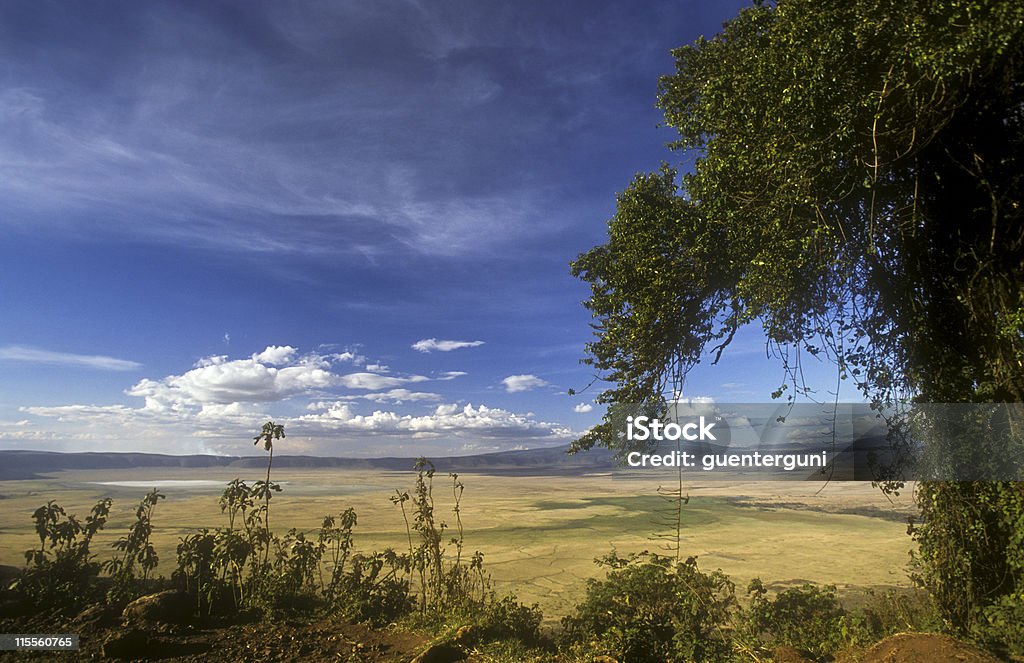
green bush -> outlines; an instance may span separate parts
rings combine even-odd
[[[456,534],[447,541],[455,548],[453,553],[445,543],[445,532],[449,529],[447,523],[437,518],[435,513],[434,486],[435,466],[428,460],[421,457],[414,464],[417,476],[413,493],[396,490],[390,501],[400,507],[407,533],[409,559],[418,579],[419,608],[422,613],[450,614],[480,606],[488,601],[490,593],[490,582],[482,567],[483,554],[476,550],[467,561],[464,557],[464,532],[461,516],[461,502],[464,486],[456,473],[449,473],[452,491],[452,512],[455,517]],[[407,503],[411,503],[411,509],[407,510]]]
[[[338,587],[339,591],[332,604],[342,611],[345,616],[356,621],[369,623],[376,626],[384,626],[397,620],[413,610],[414,602],[411,596],[407,573],[410,564],[405,556],[396,554],[392,549],[376,552],[367,555],[355,555],[351,557],[350,569],[342,575]]]
[[[96,503],[83,523],[52,500],[34,512],[35,529],[40,541],[39,547],[26,551],[25,556],[28,566],[21,576],[12,586],[13,590],[38,609],[54,609],[61,610],[73,608],[93,598],[91,582],[99,573],[100,565],[93,561],[90,546],[93,536],[105,526],[113,500],[106,498]]]
[[[890,590],[882,594],[868,593],[868,602],[858,611],[858,616],[869,640],[878,640],[896,633],[912,631],[925,632],[934,632],[943,630],[943,622],[928,594],[921,589],[910,592],[898,592]]]
[[[915,559],[914,580],[931,594],[943,618],[959,635],[974,638],[989,646],[1024,655],[1024,608],[1020,607],[1024,598],[1024,482],[944,482],[932,481],[918,483],[916,496],[921,509],[921,523],[911,530],[919,546]]]
[[[539,646],[542,641],[540,630],[543,614],[538,604],[527,606],[519,602],[515,596],[507,596],[499,600],[488,603],[474,622],[479,629],[479,639],[488,642],[514,640],[528,647]]]
[[[588,650],[593,654],[605,654],[629,663],[692,661],[722,661],[731,653],[731,640],[726,626],[735,603],[733,583],[720,570],[705,574],[698,569],[696,559],[692,557],[683,562],[646,552],[622,558],[613,553],[597,562],[611,569],[604,580],[589,579],[585,599],[576,608],[575,614],[563,618],[563,637],[572,650]]]
[[[991,648],[1010,654],[1020,655],[1024,654],[1024,591],[1013,595],[1003,596],[995,603],[987,607],[982,614],[983,621],[975,629],[978,639]]]
[[[836,598],[834,586],[817,587],[807,584],[799,588],[785,589],[772,600],[766,599],[766,589],[758,578],[750,583],[748,591],[752,601],[743,616],[743,631],[761,644],[771,647],[783,645],[807,651],[819,657],[834,653],[849,643],[850,631],[858,620],[851,620]]]
[[[136,508],[136,520],[129,529],[128,535],[120,538],[111,545],[118,552],[114,557],[103,564],[103,568],[111,577],[113,581],[107,593],[108,602],[116,604],[125,604],[139,595],[150,574],[158,565],[159,558],[150,540],[152,529],[152,515],[158,501],[166,497],[154,489],[145,496]],[[139,573],[136,567],[141,570],[141,579]]]

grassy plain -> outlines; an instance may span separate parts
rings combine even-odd
[[[711,481],[683,484],[691,498],[684,511],[684,556],[696,555],[703,570],[720,568],[733,578],[741,595],[752,577],[761,577],[769,587],[782,588],[808,582],[838,585],[840,593],[854,597],[869,588],[908,587],[906,568],[912,543],[906,533],[905,517],[914,510],[908,491],[892,503],[868,484],[848,482],[818,483]],[[630,471],[584,476],[497,476],[465,473],[460,476],[465,485],[462,507],[467,551],[481,550],[499,592],[513,591],[525,602],[539,602],[549,620],[567,613],[583,593],[586,578],[604,574],[592,561],[614,549],[621,554],[647,549],[655,551],[664,543],[651,537],[667,529],[659,524],[668,504],[656,494],[658,485],[672,483],[673,475]],[[160,557],[159,573],[170,575],[179,538],[198,528],[227,525],[216,503],[225,483],[238,476],[251,482],[260,478],[260,471],[217,468],[189,469],[152,468],[127,472],[82,470],[55,473],[42,479],[0,482],[0,564],[23,566],[25,549],[39,545],[30,519],[33,511],[53,498],[70,513],[83,517],[97,500],[107,495],[115,499],[111,519],[92,547],[101,560],[110,556],[109,543],[126,532],[140,497],[155,486],[167,496],[155,509],[153,537]],[[280,535],[292,527],[312,533],[326,514],[337,514],[351,506],[357,511],[356,546],[364,551],[386,547],[409,548],[401,511],[388,499],[396,490],[411,491],[416,477],[412,472],[282,469],[273,476],[285,489],[271,501],[271,527]],[[451,480],[439,473],[434,484],[437,517],[453,526]],[[99,482],[137,482],[134,486],[104,485]]]

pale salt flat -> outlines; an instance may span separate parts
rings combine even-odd
[[[207,487],[216,486],[223,486],[225,482],[218,480],[158,480],[136,481],[110,481],[86,482],[92,485],[116,486],[120,487],[143,488]]]

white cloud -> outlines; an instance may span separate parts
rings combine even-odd
[[[385,376],[374,373],[360,372],[344,375],[338,377],[338,384],[349,388],[360,389],[375,390],[393,388],[407,383],[422,382],[430,379],[420,375],[415,375],[404,377]]]
[[[45,86],[34,80],[0,91],[0,118],[9,129],[0,140],[0,162],[19,165],[5,174],[5,206],[23,213],[0,215],[0,226],[33,223],[42,231],[58,232],[72,226],[68,218],[88,219],[87,230],[193,245],[228,247],[236,251],[291,251],[322,254],[340,249],[324,239],[324,222],[353,227],[355,237],[347,250],[368,256],[401,246],[423,254],[454,255],[496,245],[496,239],[537,224],[538,192],[511,186],[481,195],[443,195],[432,185],[438,169],[402,168],[388,161],[313,158],[300,140],[254,139],[249,131],[239,137],[238,112],[217,110],[199,101],[206,99],[206,63],[181,53],[173,61],[147,60],[144,77],[123,79],[135,111],[128,122],[113,109],[91,106],[88,112],[61,112],[63,101],[37,91]],[[246,101],[255,93],[263,99],[262,112],[273,116],[301,117],[310,124],[365,119],[365,105],[351,95],[338,92],[353,89],[345,83],[322,99],[300,93],[282,96],[280,84],[293,85],[292,78],[243,88]],[[243,63],[224,61],[226,79],[239,84],[248,72]],[[345,132],[334,145],[339,154],[360,139]],[[380,122],[393,122],[394,105],[376,115]],[[219,88],[227,100],[242,91]],[[121,118],[116,122],[96,121],[107,116]],[[145,225],[131,222],[140,217],[148,218]],[[187,25],[181,38],[196,31]],[[172,29],[173,23],[161,22],[163,30]]]
[[[228,360],[225,355],[208,357],[198,361],[195,368],[180,375],[171,375],[160,380],[144,379],[127,390],[126,395],[145,397],[147,406],[157,410],[188,405],[198,405],[210,403],[263,402],[278,401],[306,391],[334,386],[339,382],[339,377],[329,371],[329,362],[319,355],[305,357],[288,366],[277,367],[266,361],[294,361],[294,354],[272,346],[248,359]]]
[[[412,348],[421,352],[428,353],[432,351],[448,352],[459,349],[482,346],[485,342],[480,340],[470,341],[446,340],[439,340],[435,338],[421,339],[412,345]]]
[[[75,404],[20,407],[26,418],[16,421],[0,421],[0,445],[17,445],[23,439],[48,448],[70,451],[113,449],[173,453],[251,453],[252,428],[271,418],[287,427],[289,453],[366,456],[395,455],[431,455],[507,449],[514,446],[562,443],[575,434],[562,424],[538,420],[532,413],[518,413],[484,405],[436,404],[427,414],[402,410],[442,400],[442,394],[411,389],[409,384],[456,379],[464,372],[447,372],[431,379],[422,375],[382,374],[363,371],[345,373],[337,370],[348,356],[315,352],[305,354],[289,345],[271,345],[261,351],[235,360],[224,354],[200,358],[189,370],[158,379],[142,378],[124,392],[143,401],[137,404]],[[535,385],[536,376],[512,376],[511,386]],[[343,389],[366,390],[358,395],[337,395]],[[370,413],[360,408],[379,407]]]
[[[461,371],[449,371],[443,373],[435,379],[443,381],[451,380],[468,375],[468,373]]]
[[[332,370],[335,363],[356,361],[360,357],[349,352],[328,354],[311,353],[301,356],[293,346],[272,346],[245,359],[229,359],[227,355],[215,355],[200,359],[191,370],[157,380],[145,378],[125,391],[126,395],[144,398],[148,409],[155,411],[178,410],[185,408],[199,409],[213,405],[277,402],[299,395],[339,387],[377,391],[428,380],[425,376],[387,376],[366,372],[339,374]]]
[[[574,406],[573,411],[577,413],[587,413],[593,411],[593,406],[588,403],[581,403]]]
[[[438,405],[432,413],[423,416],[403,415],[393,412],[378,410],[369,415],[356,414],[350,405],[345,403],[327,404],[321,413],[300,416],[296,422],[298,430],[303,430],[303,426],[315,426],[321,430],[340,430],[374,432],[384,434],[416,434],[422,436],[429,434],[469,435],[494,438],[522,437],[563,439],[573,436],[572,430],[558,424],[537,421],[528,414],[519,414],[498,408],[482,406],[448,404]]]
[[[349,362],[357,365],[365,363],[365,357],[350,351],[343,352],[326,355],[328,358],[339,361]]]
[[[506,377],[502,381],[508,393],[528,391],[532,389],[542,387],[548,384],[546,381],[532,374],[524,374],[522,375],[514,375]]]
[[[697,396],[687,397],[680,396],[672,400],[671,402],[679,404],[712,404],[716,403],[715,397],[698,395]]]
[[[389,402],[400,404],[405,402],[428,401],[436,401],[441,400],[440,394],[425,392],[416,392],[400,388],[398,389],[392,389],[386,392],[364,394],[359,398],[379,403]]]
[[[366,371],[377,372],[387,372],[390,368],[386,365],[381,363],[373,363],[365,365]]]
[[[296,349],[290,346],[268,346],[263,352],[251,355],[254,361],[265,364],[278,365],[287,364],[291,362],[296,353]]]
[[[88,355],[58,352],[24,346],[8,345],[0,349],[0,360],[18,361],[25,362],[84,367],[102,370],[123,371],[135,370],[143,365],[134,361],[115,358],[103,355]]]

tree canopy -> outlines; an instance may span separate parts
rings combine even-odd
[[[640,175],[619,196],[607,243],[582,255],[572,264],[572,273],[592,285],[587,306],[595,316],[596,337],[585,360],[614,385],[599,396],[599,402],[641,402],[678,392],[687,370],[700,361],[716,360],[742,324],[759,323],[786,366],[791,396],[803,387],[797,377],[801,353],[826,356],[874,402],[887,403],[914,398],[931,402],[1024,401],[1024,227],[1021,207],[1024,142],[1024,4],[996,1],[794,1],[751,6],[725,25],[720,34],[674,50],[676,72],[661,79],[658,103],[679,139],[670,147],[697,155],[692,171],[682,175],[666,164],[660,172]],[[576,443],[580,449],[610,440],[611,429],[599,427]]]
[[[595,336],[584,359],[609,386],[596,401],[614,404],[654,403],[680,396],[687,372],[700,361],[717,361],[742,325],[759,324],[786,371],[775,397],[801,395],[800,357],[810,355],[832,360],[839,379],[852,379],[869,401],[882,407],[908,401],[940,403],[1015,403],[1009,427],[1021,439],[1020,403],[1024,403],[1024,180],[1024,3],[998,0],[783,0],[756,3],[725,24],[720,34],[674,50],[676,72],[660,79],[658,104],[679,137],[670,147],[696,158],[684,174],[666,163],[658,172],[639,175],[619,196],[606,243],[583,254],[570,266],[573,274],[590,284]],[[914,531],[919,544],[917,579],[930,591],[951,624],[982,639],[991,636],[1024,653],[1024,482],[925,482],[916,491],[923,521]],[[601,423],[575,442],[574,450],[621,444],[614,408]]]

